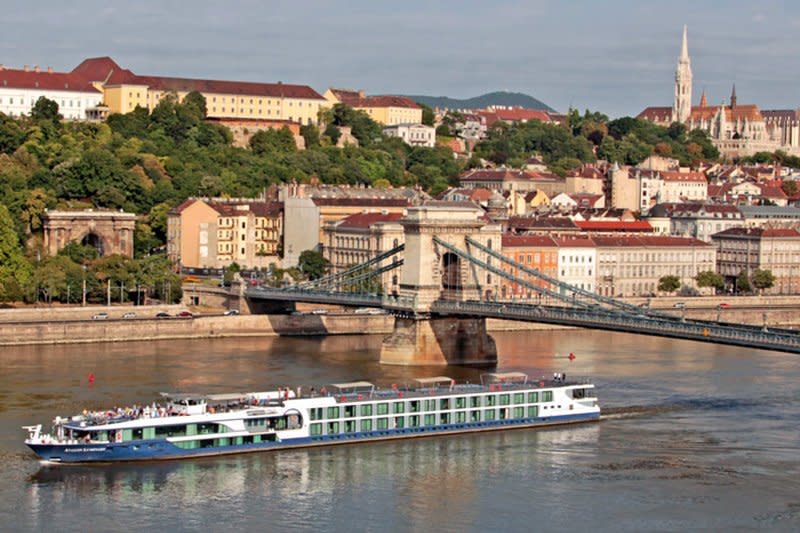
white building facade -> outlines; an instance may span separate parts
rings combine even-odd
[[[91,111],[99,106],[103,100],[103,94],[89,83],[72,74],[55,72],[51,69],[43,70],[38,68],[10,69],[0,66],[0,112],[12,117],[29,115],[37,100],[42,97],[55,101],[59,107],[59,113],[67,120],[86,120]]]
[[[407,144],[413,146],[435,147],[436,137],[434,127],[421,124],[397,124],[384,127],[383,134],[388,136],[401,138]]]

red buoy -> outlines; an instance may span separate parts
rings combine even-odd
[[[568,357],[569,360],[571,361],[575,360],[576,357],[575,357],[574,353],[571,352]]]
[[[95,380],[95,377],[93,373],[90,373],[88,376],[88,380],[89,384],[93,384]]]

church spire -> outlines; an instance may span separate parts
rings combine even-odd
[[[684,25],[683,29],[682,44],[680,59],[680,62],[688,62],[689,60],[688,48],[687,31],[687,25]]]
[[[732,91],[730,99],[730,104],[732,109],[736,107],[737,102],[737,98],[735,84],[734,82],[732,89]]]
[[[681,52],[677,65],[675,79],[675,94],[672,112],[672,121],[686,124],[689,120],[691,115],[692,99],[691,95],[692,91],[692,76],[690,60],[688,49],[687,28],[684,24],[682,39]]]
[[[708,105],[705,89],[703,89],[699,105],[701,107],[707,107]]]

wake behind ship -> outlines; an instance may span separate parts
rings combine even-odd
[[[47,461],[66,463],[105,462],[171,459],[291,448],[518,428],[546,426],[599,420],[600,412],[593,384],[586,382],[530,381],[525,373],[484,373],[480,384],[458,383],[448,377],[416,379],[413,385],[381,389],[366,381],[336,384],[302,393],[287,389],[264,392],[209,395],[164,394],[165,405],[139,406],[100,413],[88,412],[67,418],[55,417],[51,433],[43,434],[41,425],[26,426],[30,436],[24,441],[38,456]]]

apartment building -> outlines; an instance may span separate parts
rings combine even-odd
[[[95,113],[103,100],[103,93],[83,78],[72,73],[54,72],[52,68],[42,69],[37,66],[31,68],[26,65],[21,69],[11,69],[0,65],[0,112],[12,117],[29,115],[37,100],[42,97],[55,101],[59,107],[59,112],[66,120],[87,120]]]
[[[329,261],[332,275],[341,272],[355,265],[364,263],[387,251],[392,249],[405,242],[403,228],[398,222],[405,214],[383,212],[364,212],[348,216],[341,220],[328,222],[324,227],[324,237],[322,249],[324,257]],[[400,268],[382,274],[380,283],[384,294],[396,294],[399,289]],[[391,261],[397,261],[396,257]]]
[[[112,113],[127,113],[139,106],[152,111],[162,99],[172,94],[182,100],[189,92],[196,91],[205,96],[208,118],[216,118],[270,120],[284,120],[305,125],[316,124],[319,110],[327,105],[325,99],[311,87],[305,85],[218,80],[139,75],[121,67],[110,57],[99,57],[85,60],[70,73],[79,77],[102,91],[103,101]]]
[[[738,227],[728,229],[713,235],[712,240],[716,248],[717,260],[717,271],[725,277],[728,290],[736,290],[737,278],[743,271],[752,276],[753,272],[758,269],[771,271],[775,278],[773,287],[765,290],[765,294],[800,294],[800,231],[794,228],[760,227]]]
[[[389,126],[401,124],[422,124],[422,108],[409,98],[398,96],[368,96],[362,91],[330,88],[325,92],[324,97],[330,107],[338,103],[344,104],[357,110],[363,111],[375,121],[382,125]]]
[[[252,268],[266,267],[280,260],[278,256],[283,234],[283,205],[279,202],[269,202],[262,199],[220,199],[190,198],[169,212],[167,220],[167,254],[174,266],[220,268],[235,262],[243,267]]]

